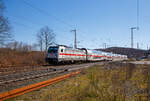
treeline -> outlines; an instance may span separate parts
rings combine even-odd
[[[5,47],[6,49],[10,49],[15,51],[28,52],[37,50],[37,46],[39,45],[36,44],[30,45],[22,42],[14,41],[15,42],[8,43]]]
[[[24,51],[21,51],[13,50],[9,48],[1,48],[0,51],[0,68],[3,67],[10,67],[14,66],[16,67],[29,66],[33,66],[44,65],[45,63],[45,52],[33,51],[28,52]]]
[[[37,39],[36,43],[32,44],[24,43],[25,42],[20,42],[15,40],[13,35],[12,28],[7,17],[4,16],[5,7],[3,2],[4,1],[0,0],[0,67],[17,66],[37,65],[41,65],[45,64],[45,54],[47,50],[50,45],[56,44],[55,38],[56,36],[52,29],[51,29],[47,26],[42,27],[38,32],[37,30],[37,34],[35,38]]]

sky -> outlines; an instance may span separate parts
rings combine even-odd
[[[57,43],[70,46],[74,46],[74,33],[70,31],[76,28],[77,32],[77,37],[78,47],[83,47],[92,49],[97,48],[103,48],[105,42],[107,45],[107,47],[121,46],[122,47],[131,47],[131,34],[130,27],[137,27],[137,0],[3,0],[6,6],[5,15],[8,19],[12,28],[12,32],[15,40],[24,42],[28,44],[33,44],[37,42],[36,37],[37,32],[44,26],[49,26],[49,28],[53,30],[56,35],[56,39]],[[149,14],[150,8],[150,0],[139,0],[139,30],[134,30],[134,47],[136,48],[138,42],[141,49],[147,49],[148,45],[150,48],[150,38],[149,40],[150,34],[150,12]]]

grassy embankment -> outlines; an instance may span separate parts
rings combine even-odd
[[[149,81],[150,75],[150,70],[149,66],[143,65],[137,65],[129,64],[111,63],[113,64],[109,64],[102,66],[94,66],[86,70],[81,74],[75,77],[68,79],[65,80],[56,84],[43,88],[39,90],[35,91],[29,93],[13,99],[8,100],[11,101],[148,101],[150,93],[150,85]]]

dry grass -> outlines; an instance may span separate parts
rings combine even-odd
[[[35,52],[37,51],[33,52],[25,52],[17,51],[13,51],[9,49],[0,49],[0,67],[16,66],[24,66],[39,65],[44,64],[45,60],[45,53],[39,52]]]
[[[113,64],[108,64],[104,66],[94,66],[84,71],[84,73],[77,76],[73,78],[68,79],[62,82],[57,83],[57,84],[46,87],[36,91],[34,91],[16,98],[9,100],[10,101],[148,101],[150,93],[150,83],[149,85],[150,70],[149,66],[145,65],[122,64],[118,63],[111,63]]]

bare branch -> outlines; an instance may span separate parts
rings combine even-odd
[[[55,42],[55,37],[56,37],[52,29],[51,29],[47,26],[42,28],[41,28],[39,32],[37,34],[37,40],[40,47],[41,52],[43,48],[44,45],[45,47],[46,52],[48,47],[48,46],[54,44]]]

